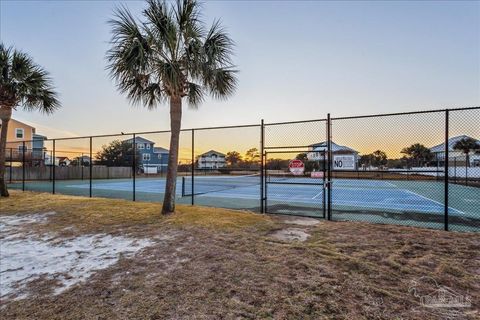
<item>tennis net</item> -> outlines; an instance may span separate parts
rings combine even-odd
[[[182,196],[190,196],[222,191],[237,188],[259,185],[261,184],[261,178],[260,174],[250,174],[252,175],[232,176],[195,176],[192,184],[192,176],[182,178]]]

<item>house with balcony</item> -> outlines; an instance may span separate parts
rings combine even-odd
[[[34,127],[14,119],[10,119],[7,132],[6,157],[6,162],[15,162],[30,161],[36,165],[44,164],[45,158],[45,153],[44,142],[48,137],[36,133],[36,129]],[[2,124],[0,120],[0,129]]]
[[[135,143],[140,162],[139,166],[143,171],[144,173],[148,173],[153,174],[166,172],[168,165],[169,154],[169,150],[161,147],[155,147],[155,142],[139,136],[135,138]],[[133,143],[133,138],[129,139],[123,141],[130,144]]]
[[[222,153],[214,150],[209,151],[202,154],[197,157],[197,168],[200,169],[215,169],[227,167],[226,166],[225,154]]]

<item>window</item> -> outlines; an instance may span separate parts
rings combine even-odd
[[[16,128],[15,131],[15,135],[17,139],[23,139],[24,137],[24,129],[22,128]]]
[[[146,144],[146,149],[150,149],[151,145],[150,147],[150,144]]]
[[[160,153],[158,156],[158,159],[162,159],[162,155]]]
[[[137,149],[144,149],[144,144],[142,143],[143,144],[139,144],[141,143],[137,144]]]
[[[150,154],[146,153],[143,153],[143,160],[146,161],[150,161]]]
[[[27,151],[27,147],[25,146],[21,145],[19,146],[18,147],[18,151],[20,152]]]

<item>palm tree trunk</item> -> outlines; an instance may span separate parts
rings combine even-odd
[[[181,126],[182,108],[182,102],[180,97],[170,97],[170,110],[171,132],[169,156],[167,172],[166,183],[162,214],[167,215],[172,214],[175,210],[176,183],[177,177],[178,158],[179,148],[179,138]]]
[[[8,107],[0,107],[0,119],[2,120],[0,138],[0,197],[8,197],[9,195],[7,188],[5,179],[6,157],[6,149],[7,135],[8,125],[11,118],[12,109]]]

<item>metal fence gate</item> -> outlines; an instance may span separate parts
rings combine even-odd
[[[328,213],[327,209],[329,191],[328,186],[328,172],[329,164],[325,146],[328,144],[327,119],[281,123],[262,124],[261,161],[262,167],[262,211],[268,213],[297,215],[320,218],[326,218]],[[289,169],[293,162],[299,160],[304,165],[303,170],[297,173],[292,173]],[[313,153],[315,157],[311,158]],[[308,172],[308,176],[304,175]]]

